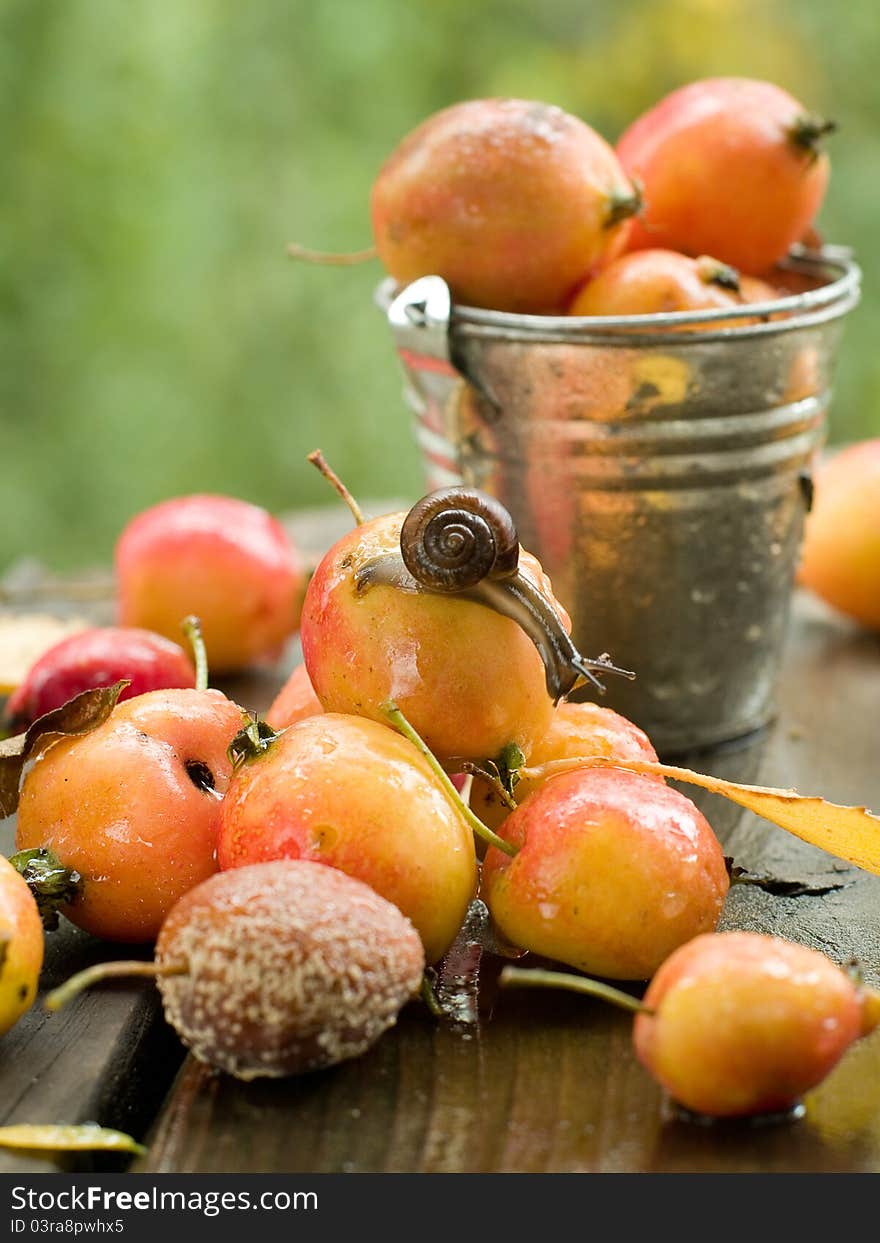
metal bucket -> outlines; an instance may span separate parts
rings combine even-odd
[[[570,614],[577,646],[589,656],[608,651],[616,663],[637,671],[635,683],[609,678],[605,702],[643,726],[660,752],[674,753],[738,737],[764,725],[773,713],[773,690],[810,486],[811,459],[821,445],[843,315],[858,302],[860,272],[844,251],[793,256],[786,267],[824,283],[801,294],[748,307],[749,324],[742,309],[594,319],[515,315],[454,305],[440,277],[426,277],[398,292],[390,281],[377,291],[400,353],[431,489],[464,481],[497,496],[512,512],[523,544],[538,555]]]

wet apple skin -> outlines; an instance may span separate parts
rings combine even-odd
[[[482,891],[497,926],[508,942],[592,974],[617,979],[648,980],[673,950],[693,937],[715,929],[729,885],[723,852],[707,821],[687,798],[655,779],[619,770],[581,769],[552,778],[504,821],[499,834],[520,849],[513,858],[491,847],[483,864]]]
[[[136,516],[126,527],[117,543],[115,560],[118,588],[117,611],[120,625],[143,627],[178,640],[183,619],[192,613],[200,618],[210,666],[214,673],[233,672],[274,661],[297,627],[305,577],[300,559],[280,523],[265,510],[235,498],[209,494],[198,494],[165,501]]]
[[[235,774],[222,806],[218,856],[222,869],[279,859],[303,859],[329,864],[362,881],[400,909],[420,932],[428,961],[436,961],[447,950],[458,931],[476,887],[476,865],[473,834],[418,751],[408,741],[387,726],[364,718],[326,712],[300,721],[283,732],[265,755],[243,765]]]
[[[403,513],[376,518],[343,537],[323,558],[310,582],[303,607],[301,631],[304,658],[316,694],[327,712],[357,713],[383,722],[381,704],[392,699],[441,760],[454,756],[477,759],[496,755],[511,741],[527,752],[549,725],[554,709],[547,692],[544,667],[533,643],[515,622],[477,603],[426,593],[411,594],[383,584],[359,593],[354,579],[358,571],[373,558],[398,551]],[[535,558],[522,551],[519,566],[548,595],[553,590]],[[567,627],[571,624],[564,610],[556,604]]]
[[[807,1091],[823,1080],[851,1045],[880,1021],[877,995],[862,991],[840,968],[815,950],[756,933],[733,932],[699,937],[677,950],[656,974],[643,1000],[656,1014],[638,1014],[633,1034],[639,1059],[675,1100],[693,1111],[713,1116],[730,1117],[787,1110]]]
[[[44,953],[44,937],[42,923],[34,900],[26,883],[6,858],[0,855],[0,947],[3,951],[0,966],[0,1036],[9,1030],[34,1001]]]
[[[295,668],[266,713],[266,721],[276,729],[285,728],[299,720],[323,712],[323,708],[314,691],[305,665],[300,665]]]
[[[104,939],[127,942],[154,941],[166,912],[183,893],[217,870],[216,852],[220,801],[232,774],[226,748],[242,724],[241,710],[218,691],[180,690],[154,691],[119,705],[105,723],[84,736],[57,741],[38,759],[24,779],[19,806],[16,849],[46,847],[83,877],[82,892],[63,912],[80,927]],[[215,794],[197,788],[185,767],[187,760],[205,764],[213,776]]]

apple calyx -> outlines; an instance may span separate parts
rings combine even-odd
[[[234,737],[226,750],[234,772],[244,764],[254,761],[267,753],[285,730],[276,731],[269,723],[253,714],[243,713],[244,725]]]
[[[823,118],[815,114],[802,114],[796,118],[788,130],[788,137],[797,150],[807,153],[810,163],[814,163],[818,158],[822,150],[821,140],[826,136],[832,134],[839,128],[836,121]]]
[[[52,931],[58,927],[59,918],[58,914],[59,908],[72,902],[78,897],[82,887],[82,876],[74,869],[65,867],[53,853],[44,847],[20,851],[8,859],[27,884],[36,903],[45,930]]]
[[[696,261],[698,274],[703,283],[716,286],[737,293],[741,292],[740,272],[734,267],[717,260],[710,256],[702,255]]]
[[[634,178],[627,189],[616,188],[609,196],[609,204],[603,225],[604,230],[612,228],[621,222],[640,213],[645,205],[641,183]]]

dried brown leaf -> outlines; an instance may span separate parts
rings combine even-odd
[[[34,721],[25,733],[0,741],[0,818],[11,815],[17,810],[21,775],[26,763],[59,738],[83,735],[98,727],[110,716],[123,689],[130,684],[123,679],[112,686],[84,691],[64,704]]]

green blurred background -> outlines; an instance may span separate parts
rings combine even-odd
[[[278,510],[330,500],[325,485],[303,459],[318,444],[361,496],[417,493],[422,477],[400,396],[400,377],[384,323],[370,302],[378,268],[315,269],[284,258],[288,239],[344,250],[369,244],[368,193],[379,164],[401,136],[429,113],[460,98],[504,93],[544,99],[576,112],[613,140],[634,116],[670,89],[696,77],[725,73],[771,78],[837,121],[831,191],[820,222],[828,239],[854,245],[865,270],[865,301],[848,326],[832,423],[834,440],[880,434],[880,249],[877,244],[880,11],[875,0],[796,0],[358,0],[4,0],[0,7],[0,117],[4,202],[0,263],[0,416],[4,467],[0,492],[0,568],[28,553],[60,568],[109,560],[115,534],[131,514],[165,496],[196,490],[228,491]]]

